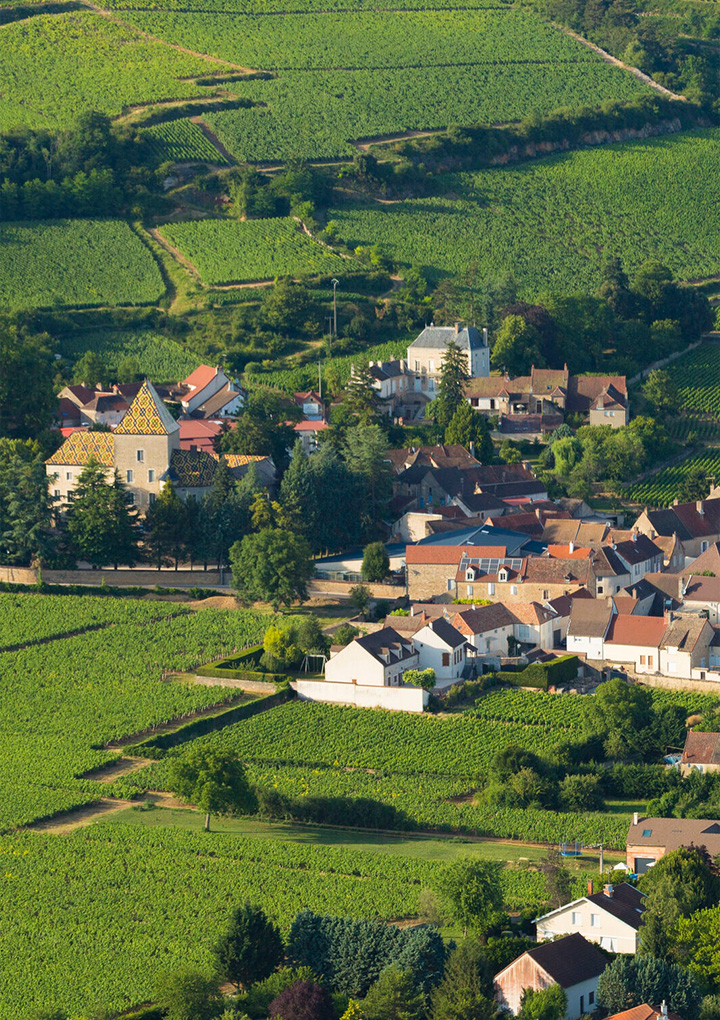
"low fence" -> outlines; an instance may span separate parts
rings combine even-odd
[[[305,680],[297,680],[292,683],[300,699],[369,708],[383,708],[391,710],[419,713],[423,712],[428,700],[428,693],[420,688],[399,687],[387,687]]]

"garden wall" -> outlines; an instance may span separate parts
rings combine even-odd
[[[47,583],[68,584],[101,585],[104,581],[106,585],[152,587],[156,586],[181,588],[188,587],[220,587],[220,573],[216,570],[175,570],[121,569],[117,570],[103,569],[99,570],[73,570],[65,571],[43,570],[42,577]],[[221,590],[229,589],[230,571],[225,571],[225,583]],[[37,581],[33,573],[32,584]]]
[[[34,569],[9,566],[0,566],[0,582],[5,582],[19,584],[28,584],[33,585],[37,584],[38,578],[37,573]]]
[[[310,595],[326,594],[349,595],[350,589],[355,586],[355,582],[335,581],[326,580],[320,576],[311,580],[308,585],[308,591]],[[404,596],[405,590],[403,585],[394,585],[382,583],[364,583],[374,597],[382,598],[391,600],[398,599]]]
[[[428,700],[428,693],[420,688],[397,688],[339,683],[332,683],[325,681],[298,680],[292,683],[300,699],[369,708],[383,708],[395,711],[401,711],[422,713]]]

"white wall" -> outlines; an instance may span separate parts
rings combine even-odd
[[[325,668],[325,682],[350,684],[354,681],[373,686],[385,686],[385,667],[366,650],[355,641],[351,641],[348,645],[327,660]]]
[[[599,978],[599,976],[578,984],[566,989],[568,1006],[565,1020],[575,1020],[584,1014],[593,1012],[596,1008],[597,1002],[590,1003],[589,1000],[591,993],[597,1000],[597,989]]]
[[[582,635],[574,635],[567,633],[567,652],[585,654],[589,659],[602,660],[604,657],[604,639],[600,637],[589,637]]]
[[[611,952],[634,954],[637,950],[638,939],[636,930],[629,925],[587,900],[587,898],[554,912],[549,918],[537,922],[537,940],[542,941],[578,932],[589,941],[600,944]],[[579,923],[573,922],[573,915],[579,915]],[[595,925],[591,924],[592,915],[597,920]]]
[[[513,636],[513,627],[511,623],[506,626],[500,627],[494,630],[469,636],[467,640],[477,651],[480,656],[499,654],[506,657],[508,653],[508,637]]]
[[[430,627],[426,625],[413,637],[413,642],[419,653],[420,663],[419,668],[423,669],[432,668],[436,675],[436,687],[442,688],[456,682],[461,676],[465,667],[466,655],[464,645],[455,650],[448,647],[445,643]],[[442,657],[444,653],[450,655],[449,665],[444,666]],[[455,652],[459,652],[459,661],[455,662]]]
[[[351,705],[360,708],[383,708],[391,710],[421,713],[427,703],[428,693],[419,688],[409,687],[398,688],[369,686],[358,684],[329,684],[323,681],[313,681],[299,680],[292,684],[301,699],[339,704]]]
[[[606,642],[604,647],[605,658],[611,662],[624,663],[631,663],[635,671],[639,673],[654,673],[660,671],[660,650],[656,647],[630,646]],[[644,663],[639,662],[642,655],[645,659]],[[648,661],[652,656],[652,664]]]

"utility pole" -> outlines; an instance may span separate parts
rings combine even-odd
[[[318,394],[321,399],[322,397],[322,364],[321,360],[318,364],[319,382],[319,390]]]
[[[599,852],[599,868],[601,875],[604,871],[604,845],[600,843]]]
[[[333,287],[333,333],[336,338],[337,336],[337,312],[336,293],[336,289],[340,281],[334,278],[331,280]]]

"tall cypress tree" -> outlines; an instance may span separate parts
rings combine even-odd
[[[441,375],[436,403],[438,424],[444,428],[448,426],[458,408],[465,400],[465,385],[469,378],[468,364],[466,354],[452,338],[447,345],[441,365]]]
[[[81,473],[76,487],[71,495],[66,517],[67,529],[74,550],[79,559],[87,560],[95,567],[122,564],[132,566],[138,558],[138,537],[137,512],[129,504],[126,490],[115,471],[112,482],[106,480],[106,469],[95,460],[91,460]]]

